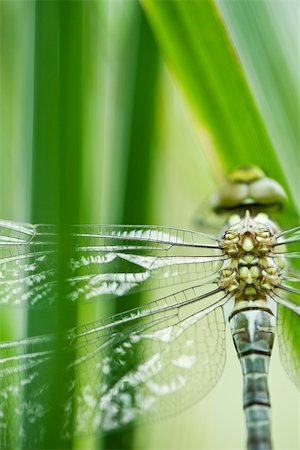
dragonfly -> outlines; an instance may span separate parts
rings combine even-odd
[[[271,409],[268,381],[269,364],[275,335],[278,340],[282,363],[291,380],[300,388],[300,351],[296,344],[300,337],[300,275],[296,268],[300,258],[300,225],[282,231],[271,217],[274,209],[280,209],[286,201],[285,191],[275,180],[268,178],[260,168],[248,166],[235,169],[212,199],[212,210],[226,218],[217,234],[156,226],[92,225],[75,225],[68,228],[68,238],[71,251],[67,266],[65,301],[68,305],[103,301],[107,306],[112,301],[121,302],[123,311],[112,315],[105,313],[97,320],[66,330],[61,350],[66,360],[65,373],[70,376],[62,406],[64,418],[60,433],[64,437],[117,431],[133,423],[150,423],[179,412],[199,401],[211,391],[221,377],[225,364],[225,332],[228,325],[242,370],[243,384],[243,398],[248,450],[272,449]],[[45,334],[0,343],[0,448],[18,447],[26,433],[26,427],[35,427],[44,433],[40,420],[50,412],[46,399],[52,382],[45,376],[44,369],[54,356],[54,335]],[[0,221],[0,307],[52,308],[60,299],[57,284],[57,231],[52,225],[31,225]],[[137,294],[142,295],[143,303],[139,306],[134,305]],[[27,448],[36,444],[26,441]]]

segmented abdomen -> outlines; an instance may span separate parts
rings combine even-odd
[[[247,446],[248,450],[268,450],[272,449],[271,434],[270,401],[267,379],[269,367],[269,362],[274,341],[276,320],[272,312],[266,309],[258,308],[253,309],[249,308],[247,309],[235,311],[229,319],[233,338],[236,350],[242,367],[244,388],[243,389],[243,398],[248,436]]]

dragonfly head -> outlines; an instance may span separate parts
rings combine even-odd
[[[276,181],[267,177],[263,170],[255,166],[243,166],[235,169],[229,174],[226,181],[216,193],[211,197],[211,204],[214,211],[219,214],[230,212],[237,212],[242,216],[248,209],[252,215],[260,211],[278,209],[283,207],[287,200],[287,196],[281,185]]]

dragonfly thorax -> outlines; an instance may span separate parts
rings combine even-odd
[[[274,230],[275,226],[267,225],[258,221],[256,216],[253,219],[247,211],[244,219],[234,220],[234,224],[226,228],[225,232],[220,240],[220,245],[228,258],[224,263],[219,279],[219,283],[224,289],[228,293],[234,294],[237,301],[250,301],[260,299],[265,302],[267,294],[274,290],[280,283],[281,279],[281,274],[285,263],[283,258],[274,257],[273,248],[276,241]]]

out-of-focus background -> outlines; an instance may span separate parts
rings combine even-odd
[[[53,222],[155,224],[197,229],[197,223],[207,212],[209,197],[228,171],[237,165],[256,164],[283,184],[289,193],[289,206],[280,219],[284,227],[298,224],[300,187],[299,176],[299,66],[299,30],[300,6],[297,0],[225,1],[136,0],[20,1],[1,0],[0,5],[0,218],[14,221],[41,223]],[[218,385],[203,401],[186,412],[153,426],[138,428],[111,436],[72,443],[73,448],[182,449],[243,449],[245,432],[242,405],[242,384],[239,365],[229,338],[226,369]],[[273,410],[273,431],[277,450],[299,449],[300,395],[281,368],[276,345],[269,378]],[[0,335],[3,340],[43,332],[44,322],[23,311],[4,309],[0,311]],[[93,319],[99,306],[93,306],[88,309],[78,308],[76,320],[82,322]]]

